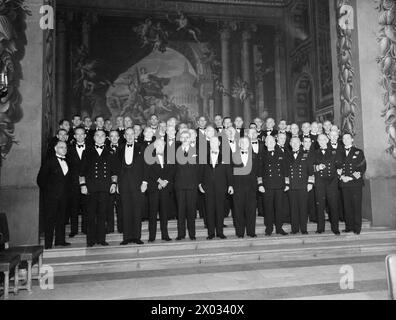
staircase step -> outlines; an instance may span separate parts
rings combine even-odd
[[[244,246],[235,246],[233,242],[224,242],[224,247],[204,248],[185,248],[178,250],[168,246],[163,251],[151,251],[133,247],[128,252],[80,256],[68,256],[49,258],[45,257],[45,263],[51,265],[56,273],[67,272],[77,272],[82,270],[95,272],[106,268],[114,271],[118,268],[128,267],[129,270],[153,270],[191,266],[227,264],[244,262],[265,261],[295,260],[302,259],[320,259],[332,257],[378,254],[387,254],[391,252],[396,252],[396,242],[394,237],[383,239],[364,239],[358,238],[348,240],[337,238],[332,241],[302,244],[282,244],[276,243],[246,242]]]

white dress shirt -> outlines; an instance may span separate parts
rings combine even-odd
[[[249,157],[248,153],[243,154],[241,150],[241,159],[244,166],[245,168],[247,165],[248,161],[248,157]]]
[[[233,142],[229,142],[230,147],[232,152],[234,153],[236,150],[236,144],[234,140]]]
[[[56,154],[57,158],[57,159],[61,167],[62,171],[65,177],[66,175],[67,174],[69,169],[68,170],[68,166],[66,162],[65,157],[57,155]],[[61,160],[62,159],[64,160]]]
[[[79,144],[76,144],[75,148],[76,148],[77,153],[81,161],[82,157],[82,154],[86,147],[85,148],[85,144],[81,144],[83,145],[83,147],[79,147],[78,148]]]
[[[96,145],[95,148],[97,152],[99,155],[100,157],[102,153],[104,149],[105,148],[96,148]]]
[[[219,152],[215,153],[214,154],[211,150],[211,156],[210,154],[211,159],[211,163],[213,168],[215,168],[216,165],[218,160]]]
[[[133,161],[134,147],[133,145],[128,147],[128,143],[125,147],[125,161],[127,165],[131,165]]]
[[[257,154],[259,151],[259,145],[258,141],[252,141],[252,148],[254,153]]]
[[[159,163],[162,169],[164,168],[164,159],[162,154],[158,154],[157,156],[159,161]]]

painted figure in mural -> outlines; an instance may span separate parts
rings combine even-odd
[[[147,97],[154,97],[162,99],[164,95],[162,90],[171,80],[167,78],[161,78],[157,76],[158,70],[156,72],[148,73],[146,67],[141,67],[139,71],[140,88],[139,92],[142,96]]]
[[[168,33],[162,25],[160,21],[154,24],[151,18],[146,18],[145,21],[138,26],[133,28],[133,30],[139,37],[142,43],[142,48],[148,46],[152,46],[153,50],[157,50],[161,52],[165,52],[166,50],[167,41],[168,37]]]
[[[4,157],[10,150],[15,141],[14,132],[14,123],[19,115],[18,109],[20,104],[20,96],[17,90],[17,76],[15,70],[15,65],[13,57],[17,51],[15,42],[17,35],[13,24],[17,16],[17,11],[22,10],[25,14],[30,15],[31,13],[25,5],[23,0],[0,0],[0,60],[1,80],[2,94],[0,100],[0,141],[1,157]]]
[[[237,99],[238,99],[242,102],[243,102],[248,99],[252,99],[253,98],[253,94],[252,93],[249,89],[248,83],[238,78],[235,83],[232,89],[232,96]]]
[[[179,11],[176,18],[172,21],[167,14],[166,18],[172,23],[176,24],[177,26],[176,32],[179,33],[185,33],[192,36],[194,40],[198,43],[200,43],[198,37],[201,33],[201,31],[197,28],[193,26],[192,25],[186,15],[181,11]]]

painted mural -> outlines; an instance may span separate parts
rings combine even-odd
[[[131,116],[134,121],[138,123],[142,123],[149,118],[151,114],[157,114],[161,119],[165,120],[172,116],[183,122],[192,122],[198,115],[198,90],[196,86],[197,78],[197,74],[189,61],[182,55],[178,52],[170,48],[164,48],[160,50],[156,50],[120,75],[109,88],[106,94],[107,105],[111,113],[113,118],[119,115],[126,116]]]

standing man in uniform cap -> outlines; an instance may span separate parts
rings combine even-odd
[[[94,146],[86,150],[83,156],[80,175],[80,181],[81,193],[87,196],[87,246],[91,247],[97,244],[104,246],[108,246],[105,229],[106,217],[110,195],[115,193],[117,189],[117,182],[118,168],[117,159],[110,153],[110,148],[105,145],[106,137],[104,130],[98,129],[94,135]]]
[[[360,234],[362,226],[362,188],[364,184],[364,180],[363,180],[367,165],[363,151],[353,146],[353,139],[351,134],[347,133],[343,135],[344,149],[342,153],[342,167],[340,170],[340,183],[344,201],[344,209],[346,228],[343,232],[353,232],[358,235]]]

